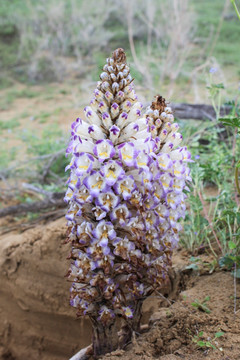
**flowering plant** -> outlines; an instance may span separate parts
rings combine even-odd
[[[71,289],[71,305],[76,308],[78,316],[88,315],[93,325],[93,347],[95,356],[108,352],[119,346],[123,346],[131,337],[133,331],[139,331],[142,301],[155,290],[161,288],[166,279],[171,260],[172,253],[178,242],[178,232],[182,229],[178,221],[185,216],[185,194],[183,190],[188,190],[186,182],[191,180],[187,164],[191,159],[186,147],[181,147],[182,135],[178,132],[179,126],[175,123],[171,109],[160,95],[143,114],[143,105],[139,102],[133,87],[133,82],[123,49],[116,49],[104,67],[92,101],[85,109],[85,121],[79,118],[72,124],[71,137],[67,151],[72,157],[69,165],[70,173],[65,199],[69,205],[66,217],[68,221],[68,240],[72,243],[70,268],[68,275],[73,281]],[[123,319],[125,326],[120,340],[114,334],[117,318]]]

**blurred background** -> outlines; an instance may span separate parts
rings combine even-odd
[[[106,58],[118,47],[123,47],[126,51],[136,89],[142,100],[150,102],[155,94],[161,94],[170,102],[211,103],[213,94],[208,90],[211,81],[221,85],[221,103],[233,100],[239,92],[239,45],[240,29],[237,16],[229,0],[198,1],[194,0],[138,0],[126,1],[110,0],[90,1],[74,0],[69,1],[61,0],[16,0],[6,1],[2,0],[0,7],[0,64],[1,68],[0,81],[0,129],[2,138],[0,152],[0,173],[2,180],[14,176],[15,191],[17,179],[21,177],[56,187],[61,184],[64,173],[64,156],[61,152],[66,146],[71,122],[81,114],[81,110],[90,100]],[[50,154],[56,154],[53,160]]]
[[[187,251],[186,258],[192,269],[203,268],[211,273],[219,266],[224,268],[227,261],[230,267],[237,263],[227,257],[232,251],[238,258],[239,263],[235,269],[235,278],[240,276],[240,226],[239,199],[234,182],[234,167],[239,158],[240,146],[238,130],[223,126],[220,118],[225,115],[240,122],[238,105],[240,73],[239,63],[240,53],[240,23],[230,0],[86,0],[0,0],[0,202],[0,267],[1,271],[0,332],[0,358],[7,359],[63,359],[90,342],[89,324],[75,321],[75,314],[68,304],[68,290],[70,285],[63,278],[68,266],[66,258],[68,250],[63,244],[66,228],[64,216],[66,209],[63,199],[68,174],[64,170],[69,161],[65,156],[71,124],[76,118],[83,115],[83,109],[90,101],[106,59],[118,46],[125,49],[137,92],[141,101],[146,105],[152,101],[154,95],[159,94],[172,104],[186,145],[190,148],[194,162],[191,166],[193,180],[188,201],[188,209],[180,246]],[[210,259],[203,261],[197,256],[201,253],[207,253]],[[8,309],[1,313],[1,308]]]

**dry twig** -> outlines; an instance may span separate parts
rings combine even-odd
[[[25,203],[17,205],[11,206],[1,209],[0,210],[0,218],[9,215],[14,215],[23,214],[29,212],[37,212],[54,207],[62,208],[66,206],[66,204],[63,200],[65,193],[60,192],[58,193],[52,193],[51,197],[45,200],[29,203]]]

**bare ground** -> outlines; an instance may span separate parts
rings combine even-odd
[[[106,355],[103,359],[117,359],[121,358],[123,360],[138,359],[185,360],[240,360],[240,325],[239,312],[234,316],[233,299],[233,279],[229,273],[221,272],[217,272],[211,275],[206,275],[198,277],[191,277],[187,290],[181,293],[177,301],[167,308],[162,308],[152,315],[151,329],[146,333],[135,339],[134,343],[129,345],[127,350]],[[210,315],[195,308],[190,304],[197,299],[201,301],[207,296],[210,296],[209,305]],[[193,342],[194,336],[203,331],[203,335],[200,340],[204,342],[209,341],[216,349],[206,347],[200,347]],[[224,335],[214,340],[216,332],[222,332]],[[239,288],[238,290],[238,310],[239,308]]]

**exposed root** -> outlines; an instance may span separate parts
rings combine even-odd
[[[93,348],[92,344],[86,347],[87,348],[82,349],[77,353],[70,358],[69,360],[88,360],[93,354]]]

